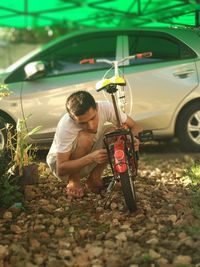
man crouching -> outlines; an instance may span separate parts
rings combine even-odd
[[[108,162],[107,150],[103,146],[103,138],[108,128],[107,122],[111,122],[113,126],[117,126],[117,122],[113,106],[109,101],[102,101],[96,102],[91,94],[86,91],[78,91],[68,96],[66,103],[66,108],[67,112],[60,120],[57,126],[55,136],[47,157],[47,162],[54,175],[67,182],[66,190],[68,197],[72,198],[73,197],[79,198],[84,196],[84,189],[81,185],[81,178],[88,176],[86,183],[86,187],[97,194],[103,187],[101,176]],[[119,111],[122,123],[125,123],[131,130],[135,137],[142,129],[131,118],[121,111]],[[138,144],[136,144],[136,149],[138,149]]]

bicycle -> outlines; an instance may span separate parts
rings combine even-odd
[[[105,134],[104,139],[104,143],[108,154],[108,158],[112,173],[112,175],[107,187],[106,193],[110,193],[106,201],[104,206],[106,206],[108,199],[110,199],[113,191],[118,181],[120,181],[123,194],[127,207],[130,212],[135,212],[137,209],[137,201],[134,183],[135,177],[137,176],[138,164],[138,152],[134,148],[134,137],[131,131],[128,129],[121,123],[120,114],[118,110],[118,106],[116,100],[115,95],[120,88],[121,87],[126,85],[126,81],[123,77],[119,75],[119,64],[127,60],[136,58],[149,57],[153,54],[151,52],[147,52],[126,57],[122,59],[113,61],[106,59],[84,59],[80,61],[80,64],[91,63],[89,64],[100,63],[106,63],[111,65],[112,67],[110,70],[114,67],[114,76],[110,78],[104,78],[109,72],[108,70],[102,79],[96,85],[96,89],[99,93],[102,89],[112,96],[111,97],[116,117],[117,123],[117,128],[114,130]],[[140,132],[138,137],[141,143],[142,142],[152,139],[152,131],[148,130],[141,133]]]

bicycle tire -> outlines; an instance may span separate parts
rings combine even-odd
[[[123,195],[124,196],[125,202],[127,206],[129,211],[131,212],[135,212],[137,209],[137,203],[135,190],[134,183],[129,175],[128,171],[119,174],[120,176],[121,183]]]

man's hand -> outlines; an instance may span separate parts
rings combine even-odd
[[[108,158],[107,151],[106,149],[101,149],[97,150],[93,151],[95,152],[90,153],[90,154],[92,158],[93,162],[97,162],[95,163],[100,164],[108,162]]]

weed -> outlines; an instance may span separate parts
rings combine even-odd
[[[2,206],[6,208],[10,206],[15,202],[21,200],[22,194],[19,190],[20,189],[19,186],[16,185],[11,183],[9,178],[5,173],[0,179],[0,202]]]
[[[0,98],[8,96],[11,94],[11,91],[9,90],[7,85],[5,84],[0,84]]]
[[[194,163],[196,164],[191,165],[193,166],[188,167],[186,171],[186,175],[190,177],[192,184],[192,185],[196,185],[200,184],[200,164]]]
[[[148,254],[144,254],[143,257],[144,264],[145,263],[150,263],[152,261],[152,257]]]

